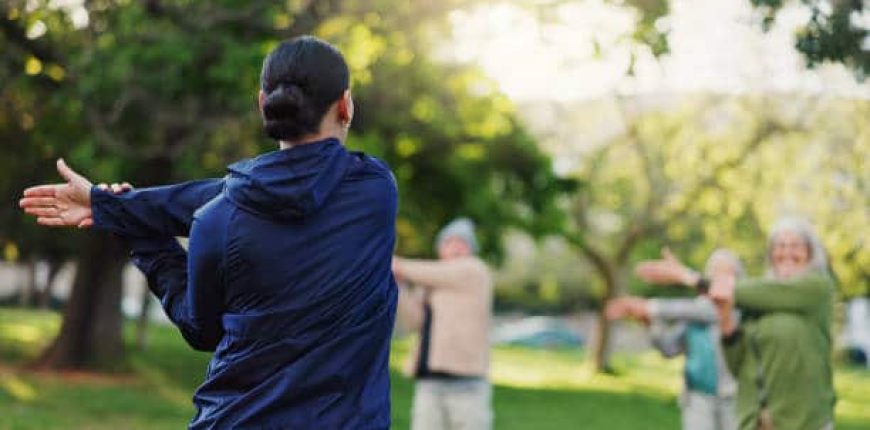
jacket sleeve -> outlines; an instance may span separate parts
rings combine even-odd
[[[651,327],[651,340],[654,347],[659,350],[664,357],[668,358],[672,358],[684,352],[685,351],[684,338],[686,330],[686,324],[684,323],[669,325],[660,320],[654,320]]]
[[[156,295],[170,320],[178,327],[183,337],[194,349],[204,351],[214,351],[224,334],[221,319],[224,298],[221,257],[222,253],[222,235],[194,223],[193,232],[197,239],[191,242],[189,253],[184,251],[175,238],[170,237],[135,239],[129,240],[133,262],[145,275],[150,289]]]
[[[828,305],[834,288],[829,277],[820,273],[812,273],[795,278],[783,280],[767,279],[751,279],[738,281],[735,287],[735,305],[743,309],[759,312],[797,312],[804,313],[809,312],[819,307]]]
[[[708,299],[697,298],[685,299],[675,298],[673,299],[649,299],[649,312],[651,318],[659,319],[669,321],[680,321],[710,323],[714,323],[718,321],[718,315],[715,305]]]
[[[221,192],[224,184],[223,179],[206,179],[165,186],[137,189],[118,195],[103,191],[94,186],[91,190],[91,200],[94,224],[95,228],[106,230],[125,238],[143,238],[151,236],[169,237],[176,236],[189,236],[194,212]]]
[[[400,277],[409,283],[430,289],[461,288],[470,285],[485,285],[489,280],[490,275],[488,270],[482,262],[475,258],[461,258],[452,260],[426,260],[402,259],[400,266]]]

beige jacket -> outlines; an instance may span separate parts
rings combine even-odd
[[[424,294],[428,294],[432,312],[432,323],[430,336],[429,367],[432,371],[451,373],[457,375],[486,377],[489,369],[489,333],[492,309],[493,276],[483,261],[476,257],[472,256],[449,260],[402,260],[401,273],[403,280],[418,288],[401,288],[398,311],[401,319],[417,332],[422,329],[424,314],[423,306]],[[413,377],[419,361],[420,337],[410,355],[405,367],[406,374]]]

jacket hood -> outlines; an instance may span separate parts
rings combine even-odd
[[[231,164],[228,168],[229,173],[226,182],[226,194],[229,200],[242,209],[270,218],[285,219],[301,219],[317,211],[341,182],[345,175],[351,157],[338,139],[330,138],[324,140],[272,152]]]

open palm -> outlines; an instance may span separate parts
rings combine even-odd
[[[93,225],[90,194],[92,184],[89,180],[69,168],[61,158],[57,163],[58,173],[67,181],[63,183],[39,185],[26,189],[19,205],[27,213],[37,217],[37,222],[42,225],[56,227],[74,227],[85,228]]]
[[[697,281],[698,275],[679,261],[666,247],[662,251],[662,258],[658,260],[649,260],[638,263],[635,268],[635,273],[638,277],[646,282],[654,284],[683,284],[688,286],[693,285]]]

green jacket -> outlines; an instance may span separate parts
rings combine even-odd
[[[755,430],[759,404],[759,393],[757,385],[758,363],[752,349],[753,337],[757,342],[763,376],[763,385],[768,393],[768,406],[776,430],[818,430],[833,420],[835,398],[831,365],[831,328],[835,287],[832,280],[827,274],[813,272],[789,280],[753,279],[738,281],[735,291],[735,304],[745,313],[739,334],[725,341],[726,361],[738,381],[737,412],[741,430]]]

